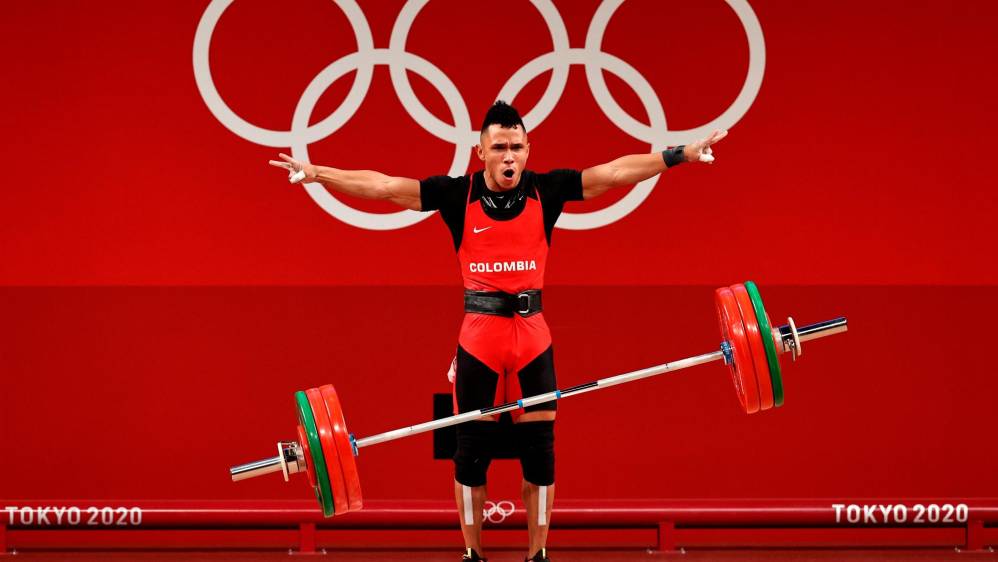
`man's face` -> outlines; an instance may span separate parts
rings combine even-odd
[[[505,128],[493,123],[481,136],[481,143],[477,148],[478,156],[485,164],[485,173],[488,186],[495,189],[504,190],[511,189],[517,185],[526,163],[529,152],[529,144],[526,133],[521,127]]]

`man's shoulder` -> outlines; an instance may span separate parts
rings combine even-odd
[[[424,179],[420,181],[420,192],[425,196],[430,196],[435,198],[450,199],[455,199],[463,197],[467,192],[470,182],[471,174],[461,176],[449,176],[445,175],[433,176]]]
[[[558,168],[543,172],[538,172],[530,170],[525,170],[524,175],[529,174],[534,184],[541,188],[558,185],[575,180],[581,176],[581,170],[562,168]]]
[[[529,173],[539,178],[549,179],[561,176],[580,174],[581,170],[566,168],[556,168],[543,172],[539,172],[535,170],[524,170],[525,174]]]
[[[420,181],[421,185],[429,185],[445,187],[453,187],[468,186],[469,179],[472,174],[466,174],[461,176],[437,175],[428,177]]]
[[[542,200],[560,202],[578,200],[582,199],[582,171],[574,169],[560,168],[543,173],[536,173],[532,182]]]
[[[469,175],[455,177],[444,175],[427,177],[420,181],[420,197],[423,210],[428,211],[439,209],[445,211],[457,207],[464,201],[469,183]]]

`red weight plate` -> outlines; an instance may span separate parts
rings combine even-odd
[[[715,300],[722,337],[731,346],[734,360],[730,366],[733,382],[738,396],[744,410],[750,414],[757,412],[759,408],[759,398],[754,365],[735,297],[730,288],[724,287],[715,290]]]
[[[305,431],[302,425],[297,425],[297,431],[300,445],[302,448],[306,466],[306,472],[310,486],[317,489],[318,485],[315,470],[312,460],[310,449]]]
[[[342,466],[336,447],[331,424],[321,395],[318,389],[313,388],[305,391],[314,416],[323,452],[323,457],[326,462],[331,487],[333,494],[334,515],[346,514],[349,507]]]
[[[744,285],[737,284],[730,287],[738,305],[749,344],[757,379],[760,401],[760,411],[765,411],[772,408],[774,404],[773,388],[769,375],[769,370],[766,353],[760,330],[751,299]]]
[[[363,504],[361,485],[349,432],[347,428],[338,396],[333,385],[328,384],[318,388],[326,405],[333,430],[334,439],[339,452],[350,505],[349,511],[357,511],[361,509]]]

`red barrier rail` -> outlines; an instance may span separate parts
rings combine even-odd
[[[936,499],[720,500],[557,500],[552,517],[552,528],[564,530],[563,536],[601,544],[668,549],[684,547],[770,546],[951,546],[979,549],[998,543],[998,498]],[[424,531],[411,534],[416,544],[434,543],[430,531],[457,530],[457,515],[451,501],[367,501],[362,511],[326,520],[313,501],[199,502],[157,501],[130,502],[112,501],[0,500],[0,547],[40,548],[101,547],[151,548],[216,545],[253,548],[284,547],[312,550],[317,545],[362,547],[365,541],[384,546],[383,538],[389,530],[397,547],[407,544],[404,531]],[[525,528],[525,512],[520,502],[503,502],[492,511],[487,527],[498,530]],[[571,534],[578,529],[606,530],[611,532]],[[172,531],[180,534],[164,542],[163,535]],[[452,542],[450,536],[437,533],[443,543]]]
[[[874,526],[961,526],[971,520],[998,524],[998,498],[960,499],[696,500],[558,500],[553,509],[552,520],[557,527],[623,527],[654,526],[663,521],[670,521],[680,525],[713,526],[806,525],[837,526],[843,525]],[[454,502],[406,500],[367,500],[363,510],[340,517],[325,519],[314,501],[192,502],[167,501],[49,500],[0,500],[0,523],[10,528],[124,528],[282,526],[315,523],[320,527],[341,528],[450,528],[456,524]],[[525,526],[525,511],[517,500],[511,513],[503,517],[502,525]]]

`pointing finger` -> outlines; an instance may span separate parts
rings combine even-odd
[[[707,140],[708,145],[716,143],[722,139],[728,134],[727,130],[715,130],[710,136]]]

